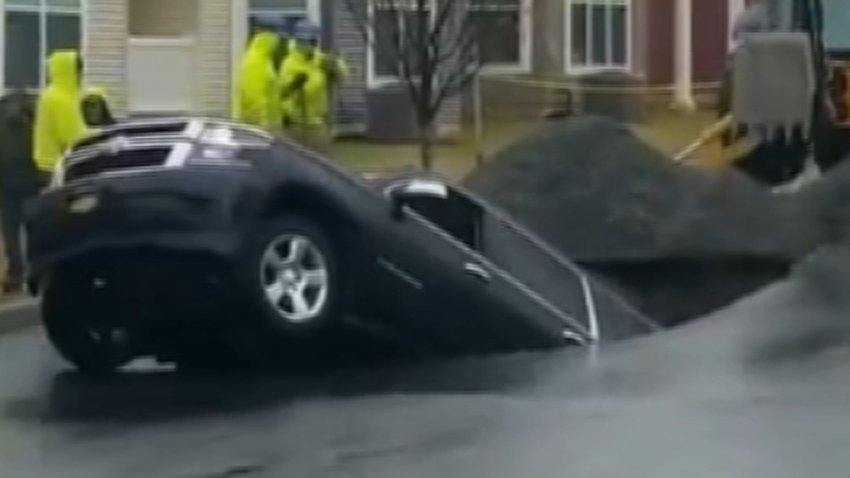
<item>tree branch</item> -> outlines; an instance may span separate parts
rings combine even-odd
[[[408,51],[408,46],[401,41],[402,35],[400,29],[403,19],[402,15],[404,11],[400,3],[405,4],[408,0],[344,0],[348,11],[352,16],[353,20],[367,47],[371,49],[376,62],[379,55],[385,55],[400,68],[400,77],[413,101],[417,103],[421,101],[415,74],[411,66]],[[392,38],[391,45],[387,48],[376,41],[375,27],[378,10],[391,11],[394,17],[393,29],[390,33]],[[374,13],[370,18],[369,11],[370,7]]]
[[[438,45],[442,44],[442,37],[446,29],[446,27],[450,22],[453,13],[457,4],[462,2],[462,0],[434,0],[438,8],[437,12],[435,14],[434,23],[427,42],[431,45]]]
[[[461,18],[453,18],[459,15],[453,15],[449,20],[456,20],[455,27],[449,31],[453,34],[448,38],[443,38],[441,43],[446,42],[451,46],[436,59],[440,65],[445,74],[429,108],[435,116],[439,113],[445,100],[449,97],[460,92],[479,74],[481,68],[479,57],[478,35],[474,27],[473,16],[469,1],[465,1]]]
[[[392,50],[388,52],[380,52],[399,66],[401,78],[415,107],[421,127],[428,127],[438,115],[446,99],[467,87],[480,71],[481,66],[478,56],[478,44],[469,0],[344,0],[369,48]],[[378,45],[375,36],[377,11],[391,11],[395,21],[391,24],[392,45]],[[375,16],[368,16],[369,1],[374,2]]]

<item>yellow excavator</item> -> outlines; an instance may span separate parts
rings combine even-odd
[[[720,138],[725,149],[723,164],[733,165],[759,181],[771,186],[785,185],[801,175],[807,167],[816,166],[820,172],[828,171],[850,155],[850,0],[761,0],[759,7],[767,22],[767,28],[747,34],[742,49],[758,44],[762,46],[731,60],[721,91],[718,107],[718,121],[675,158],[681,162],[691,157],[695,151],[711,141]],[[792,124],[769,124],[772,115],[782,110],[784,122],[789,111],[776,104],[790,101],[806,107],[796,109],[800,117]],[[810,78],[805,88],[792,80],[793,88],[783,89],[782,82],[796,75],[800,78]],[[745,96],[771,90],[773,94],[754,101]],[[805,62],[809,75],[802,74],[796,66]],[[788,48],[788,37],[797,40],[797,48]],[[793,60],[796,54],[800,60],[795,64]],[[792,74],[785,70],[791,64]],[[749,89],[739,87],[749,84]]]

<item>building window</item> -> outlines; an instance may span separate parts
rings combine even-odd
[[[631,0],[568,0],[567,14],[568,18],[568,65],[571,72],[586,70],[629,70],[631,61]]]
[[[371,12],[372,22],[373,48],[372,75],[378,79],[394,79],[402,76],[402,62],[398,61],[398,52],[404,52],[413,53],[419,49],[414,45],[408,45],[404,42],[415,37],[406,35],[407,28],[415,28],[419,20],[417,16],[421,14],[427,17],[426,21],[430,22],[432,18],[431,11],[434,3],[429,1],[427,10],[423,12],[417,12],[415,2],[373,0]],[[414,75],[418,73],[418,66],[415,61],[415,54],[409,63]]]
[[[5,0],[5,16],[4,87],[9,88],[18,88],[37,89],[46,83],[46,59],[53,51],[61,49],[81,49],[81,21],[82,13],[81,0]]]
[[[310,12],[310,4],[309,0],[250,0],[248,15],[248,29],[250,36],[254,33],[261,27],[274,27],[283,32],[290,33],[294,30],[295,25],[300,21],[311,17]]]
[[[469,0],[471,25],[478,40],[479,55],[483,65],[492,70],[528,70],[530,66],[530,10],[531,0]],[[428,22],[434,21],[437,0],[430,1],[426,12],[416,12],[416,1],[392,1],[372,0],[371,5],[372,30],[373,39],[370,77],[372,82],[395,80],[401,76],[401,65],[398,59],[398,52],[416,52],[418,47],[398,43],[410,38],[405,32],[407,28],[416,27],[418,20],[417,15],[423,15]],[[413,57],[410,62],[413,74],[417,74],[418,66]]]
[[[491,70],[502,69],[529,70],[530,64],[530,40],[531,2],[527,0],[471,0],[471,19],[475,29],[478,40],[480,58],[483,64]]]

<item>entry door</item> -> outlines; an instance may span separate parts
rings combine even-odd
[[[132,114],[189,114],[196,110],[195,93],[195,86],[198,80],[195,62],[197,57],[195,53],[196,45],[193,38],[164,39],[148,38],[129,38],[128,43],[127,66],[127,93],[128,111]]]
[[[200,80],[197,63],[197,33],[199,29],[199,0],[129,0],[128,7],[127,71],[127,93],[128,109],[131,114],[186,114],[196,110],[196,86]]]

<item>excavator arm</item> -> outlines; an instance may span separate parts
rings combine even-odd
[[[718,109],[718,122],[707,129],[703,135],[676,158],[684,161],[698,148],[717,138],[722,140],[726,153],[720,164],[737,167],[756,179],[773,186],[789,182],[803,172],[807,158],[813,157],[821,170],[829,169],[845,158],[850,148],[850,61],[850,2],[834,2],[827,4],[822,0],[763,0],[769,20],[769,33],[803,33],[808,39],[808,60],[811,64],[811,88],[795,88],[793,95],[804,95],[796,100],[799,105],[810,102],[810,107],[797,109],[799,116],[788,125],[786,114],[782,123],[766,124],[757,121],[756,126],[747,123],[753,119],[771,118],[771,104],[765,102],[765,115],[753,110],[753,101],[735,96],[743,94],[733,89],[740,67],[749,70],[748,75],[758,82],[783,81],[787,75],[760,74],[758,69],[732,60],[723,83]],[[737,117],[741,110],[735,107],[739,102],[748,103],[749,116]],[[766,128],[772,130],[763,135],[752,135],[752,128]],[[761,32],[755,32],[747,37],[758,37]]]

